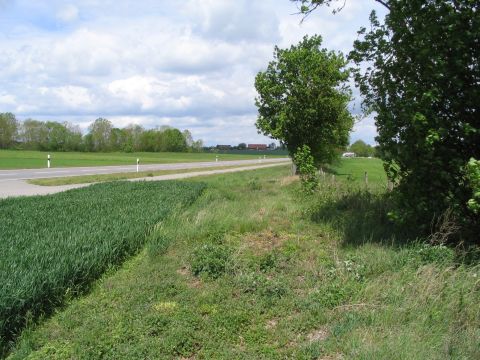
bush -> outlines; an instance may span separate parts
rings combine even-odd
[[[303,191],[307,193],[312,193],[316,189],[318,185],[318,181],[317,170],[315,166],[315,162],[313,157],[311,154],[311,150],[309,146],[305,145],[298,148],[294,156],[293,160],[298,169],[302,186]]]
[[[215,279],[223,275],[226,271],[231,258],[231,249],[225,245],[215,244],[204,244],[194,250],[191,259],[191,270],[194,275],[198,276],[204,274],[208,277]]]

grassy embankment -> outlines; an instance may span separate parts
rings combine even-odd
[[[201,172],[217,170],[234,169],[254,166],[257,165],[263,165],[260,163],[258,164],[253,164],[229,166],[221,166],[186,169],[165,170],[149,171],[131,172],[110,174],[86,175],[65,177],[45,178],[28,180],[29,183],[44,186],[54,186],[76,184],[80,184],[101,182],[116,181],[129,179],[142,178],[174,174],[180,174],[196,172]]]
[[[45,168],[47,165],[47,154],[50,154],[52,158],[52,167],[63,167],[98,166],[121,165],[132,165],[136,164],[136,158],[140,159],[141,164],[169,163],[188,162],[215,161],[217,154],[220,160],[240,160],[257,159],[262,153],[255,155],[219,154],[211,153],[153,153],[149,152],[135,153],[97,153],[75,152],[51,152],[8,150],[0,150],[0,169],[12,169]],[[278,156],[267,154],[267,158],[276,157],[284,157],[284,155]]]
[[[383,212],[389,205],[380,196],[384,183],[380,176],[376,188],[371,175],[369,191],[365,191],[362,177],[364,169],[353,170],[358,164],[349,159],[336,171],[339,175],[358,171],[343,182],[341,175],[335,185],[326,180],[316,195],[306,199],[299,192],[299,183],[289,176],[288,167],[274,168],[200,179],[209,186],[192,206],[160,224],[151,235],[146,249],[128,262],[117,272],[103,277],[87,296],[75,300],[37,328],[24,332],[11,359],[71,359],[192,358],[201,359],[471,359],[480,357],[480,267],[467,263],[450,249],[399,241],[404,235],[390,225]],[[372,174],[381,168],[378,161],[370,160],[367,171]]]

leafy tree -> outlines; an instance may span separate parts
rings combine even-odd
[[[371,14],[369,32],[364,27],[360,31],[360,39],[355,42],[350,57],[358,66],[354,77],[364,98],[364,110],[376,112],[376,122],[379,134],[377,140],[389,178],[397,182],[396,192],[399,208],[394,217],[401,221],[416,223],[423,232],[428,233],[433,216],[437,217],[449,209],[462,229],[460,236],[478,242],[479,218],[469,205],[474,187],[465,175],[471,160],[480,159],[480,119],[479,115],[480,81],[480,45],[480,3],[476,0],[390,0],[380,1],[389,11],[384,22],[380,22],[375,13]],[[317,6],[334,2],[317,0],[310,1],[300,0],[304,14],[311,11]]]
[[[286,49],[275,48],[273,61],[269,63],[267,70],[256,74],[255,85],[258,95],[256,102],[259,114],[256,125],[259,132],[281,141],[286,145],[292,155],[299,148],[306,144],[311,150],[311,154],[317,164],[332,161],[337,155],[336,148],[348,145],[348,136],[353,124],[353,119],[346,107],[351,98],[350,91],[345,83],[349,77],[349,73],[345,67],[346,61],[341,53],[330,52],[325,49],[321,49],[322,40],[320,36],[304,37],[299,44]]]
[[[204,145],[202,140],[200,139],[195,141],[194,141],[192,145],[192,151],[195,152],[202,152],[203,148]]]
[[[113,127],[110,121],[104,118],[98,118],[90,125],[89,129],[90,135],[91,133],[92,149],[94,151],[109,151],[111,147],[111,141],[112,131]]]
[[[0,113],[0,148],[7,148],[13,145],[15,141],[18,129],[18,122],[16,119],[14,114],[10,113]]]
[[[353,143],[350,147],[350,151],[355,152],[356,156],[365,157],[373,156],[375,152],[374,148],[368,144],[361,140],[357,140],[357,141]]]
[[[68,151],[77,151],[82,150],[82,133],[79,126],[68,122],[64,122],[63,124],[64,126],[67,130],[65,142],[65,150]]]
[[[240,150],[245,150],[247,148],[247,144],[245,143],[240,143],[237,148]]]
[[[24,148],[29,149],[40,150],[42,146],[46,141],[47,136],[45,127],[43,122],[31,119],[26,119],[20,126],[19,136]]]
[[[173,128],[169,128],[163,131],[164,143],[164,151],[175,152],[182,152],[187,150],[187,142],[184,136],[180,130]]]
[[[182,133],[188,147],[191,147],[193,143],[193,139],[192,135],[190,131],[186,129]]]
[[[125,142],[123,150],[127,152],[140,151],[141,149],[141,137],[144,130],[142,126],[134,124],[130,124],[125,128],[123,129],[125,138]]]

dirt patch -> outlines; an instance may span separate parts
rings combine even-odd
[[[317,360],[339,360],[344,359],[344,356],[342,354],[338,353],[338,354],[331,355],[327,355],[320,358]]]
[[[282,234],[277,233],[270,230],[266,230],[258,233],[253,233],[245,235],[243,239],[243,247],[246,247],[255,250],[256,253],[259,254],[265,253],[271,251],[276,248],[280,247],[285,241],[289,239],[288,235]]]
[[[187,276],[189,275],[189,271],[187,267],[183,267],[179,269],[176,272],[181,275],[183,276]]]
[[[265,326],[265,329],[269,330],[275,328],[278,324],[278,320],[276,319],[272,319],[268,321],[267,322]]]
[[[327,329],[323,327],[313,331],[307,335],[307,338],[309,342],[322,341],[326,340],[329,334]]]
[[[187,284],[190,288],[194,288],[199,289],[202,285],[202,284],[201,280],[196,277],[192,276],[188,268],[184,266],[176,271],[177,273],[178,274],[183,276],[186,277],[187,283]]]

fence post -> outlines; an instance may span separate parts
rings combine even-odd
[[[366,170],[365,173],[365,185],[368,186],[368,174]]]

